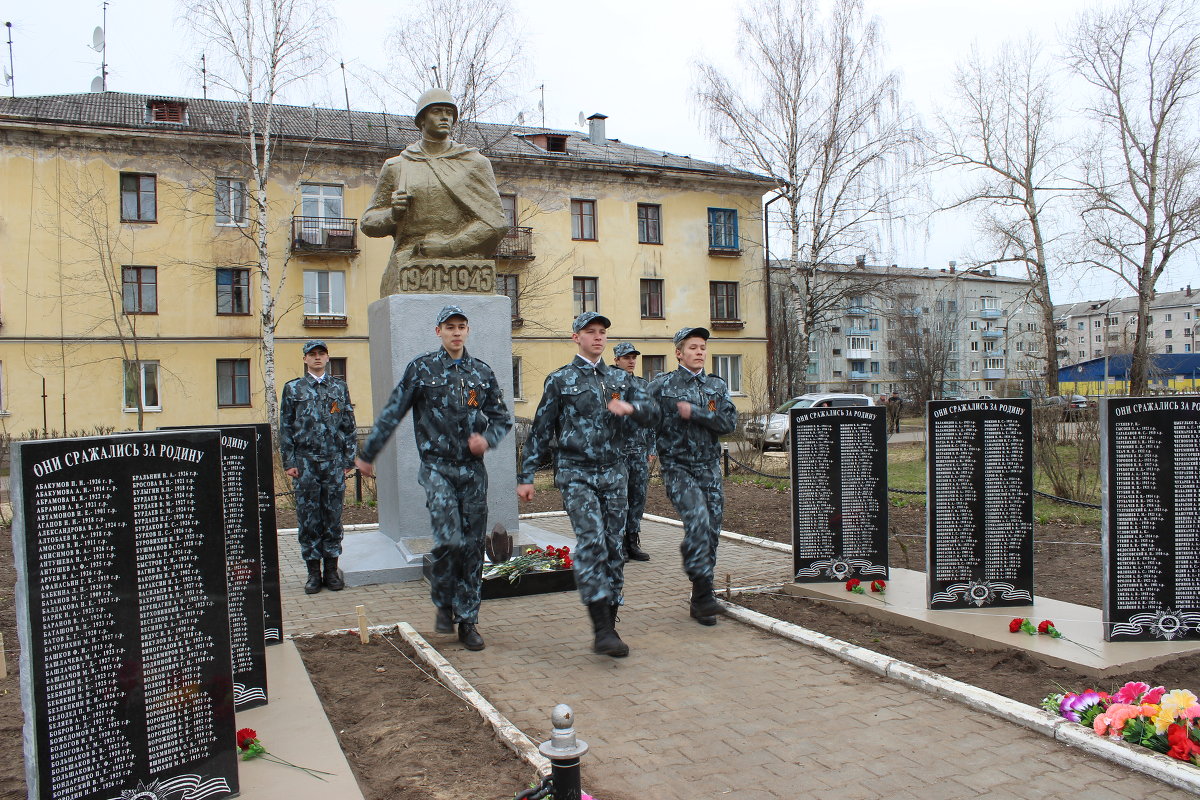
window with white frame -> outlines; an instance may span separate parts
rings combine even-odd
[[[1004,358],[994,357],[996,358],[989,358],[985,359],[985,369],[1004,369]]]
[[[217,407],[247,407],[251,405],[250,384],[250,359],[218,359],[216,363],[217,379]]]
[[[304,312],[306,316],[345,316],[345,273],[340,271],[305,270],[304,275]]]
[[[512,363],[513,385],[513,394],[514,398],[519,399],[523,398],[522,363],[522,358],[519,356],[512,356]]]
[[[725,381],[731,393],[741,393],[741,355],[713,355],[713,373]]]
[[[159,387],[159,363],[155,361],[123,361],[124,382],[123,391],[125,411],[136,411],[140,408],[145,411],[162,411]]]
[[[303,217],[312,218],[339,219],[343,217],[343,187],[338,185],[310,184],[306,183],[301,185],[301,197],[302,203],[301,212]]]
[[[217,177],[215,191],[215,206],[214,211],[216,224],[224,226],[244,226],[247,221],[247,186],[246,181],[240,179],[224,177]]]

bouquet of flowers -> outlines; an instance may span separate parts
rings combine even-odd
[[[500,563],[490,565],[484,570],[483,577],[488,578],[502,576],[515,583],[522,576],[529,573],[571,569],[573,565],[569,546],[558,547],[548,546],[544,548],[534,547],[523,554]]]
[[[882,580],[872,580],[870,583],[870,592],[881,595],[877,598],[872,598],[878,600],[886,605],[888,604],[884,597],[886,593],[886,581]],[[856,594],[866,595],[866,590],[862,587],[862,583],[859,579],[851,578],[845,583],[846,591]]]
[[[1051,620],[1043,620],[1035,626],[1031,619],[1019,618],[1013,618],[1009,624],[1009,631],[1013,633],[1024,632],[1031,636],[1046,635],[1054,639],[1062,639],[1094,654],[1099,655],[1095,649],[1067,637],[1058,630]]]
[[[332,775],[332,773],[296,765],[269,752],[259,739],[256,730],[244,727],[236,732],[236,739],[237,747],[243,761],[260,758],[300,770],[319,780],[326,781],[321,775]]]
[[[1067,719],[1092,728],[1097,735],[1127,741],[1200,767],[1200,731],[1195,722],[1200,716],[1200,701],[1191,691],[1180,689],[1168,691],[1163,686],[1153,687],[1143,682],[1129,682],[1112,694],[1094,690],[1077,693],[1067,691],[1049,694],[1040,704],[1043,709],[1060,714]]]

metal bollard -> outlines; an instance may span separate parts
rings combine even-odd
[[[731,473],[730,460],[729,446],[727,443],[722,445],[724,477],[729,477]]]
[[[582,793],[580,771],[581,758],[588,750],[587,742],[576,739],[573,723],[573,711],[567,704],[558,704],[552,711],[551,720],[553,729],[550,741],[542,743],[539,747],[540,753],[552,762],[553,800],[580,800]]]

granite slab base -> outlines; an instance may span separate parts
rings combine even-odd
[[[854,609],[876,618],[952,639],[970,647],[994,648],[1019,648],[1048,665],[1069,668],[1094,677],[1104,677],[1151,668],[1180,655],[1200,652],[1200,641],[1104,642],[1102,613],[1099,609],[1036,596],[1033,605],[944,610],[930,610],[926,604],[926,575],[922,572],[891,567],[886,596],[848,593],[843,582],[786,584],[781,588],[785,593],[831,602],[854,605]],[[1015,617],[1029,618],[1035,623],[1050,619],[1067,639],[1008,632],[1008,622]]]

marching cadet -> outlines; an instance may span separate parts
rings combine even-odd
[[[344,589],[344,582],[337,566],[343,539],[342,516],[346,476],[354,467],[356,424],[348,388],[342,380],[327,374],[329,355],[325,342],[311,339],[302,347],[306,374],[284,384],[280,412],[280,453],[285,473],[293,479],[301,554],[307,565],[308,575],[303,591],[314,595],[324,586],[332,591]]]
[[[662,420],[658,430],[656,443],[665,489],[683,523],[684,536],[681,546],[684,571],[692,583],[690,615],[702,625],[716,625],[716,615],[724,610],[713,594],[713,577],[723,513],[723,496],[719,437],[735,429],[736,411],[723,379],[704,372],[709,331],[701,327],[685,327],[674,335],[675,354],[680,366],[673,372],[660,374],[650,383],[649,392],[659,406]]]
[[[468,650],[482,650],[486,644],[477,629],[481,590],[487,508],[488,475],[482,459],[487,450],[496,446],[513,425],[502,392],[490,365],[468,354],[465,346],[469,331],[468,318],[459,306],[445,306],[437,316],[435,331],[444,346],[411,360],[355,462],[364,475],[374,476],[373,462],[409,409],[413,409],[415,438],[421,462],[418,479],[426,494],[433,535],[431,599],[436,608],[435,631],[448,635],[458,623],[458,637]]]
[[[628,474],[628,509],[624,531],[625,560],[650,561],[650,556],[640,546],[640,528],[647,498],[647,489],[650,476],[650,464],[654,451],[654,428],[644,427],[628,438],[623,452]],[[631,342],[622,342],[613,349],[614,366],[628,373],[630,381],[645,390],[649,382],[635,374],[636,361],[640,353]]]
[[[627,656],[629,649],[615,630],[616,615],[623,598],[623,569],[622,534],[627,512],[627,473],[622,448],[640,425],[655,425],[658,411],[644,390],[620,370],[608,368],[602,358],[611,321],[596,312],[585,312],[574,319],[572,340],[577,344],[577,354],[572,362],[547,376],[517,479],[517,495],[526,502],[534,497],[533,475],[555,436],[558,443],[555,459],[555,482],[577,538],[573,570],[582,602],[587,606],[593,625],[594,652],[615,657]]]

